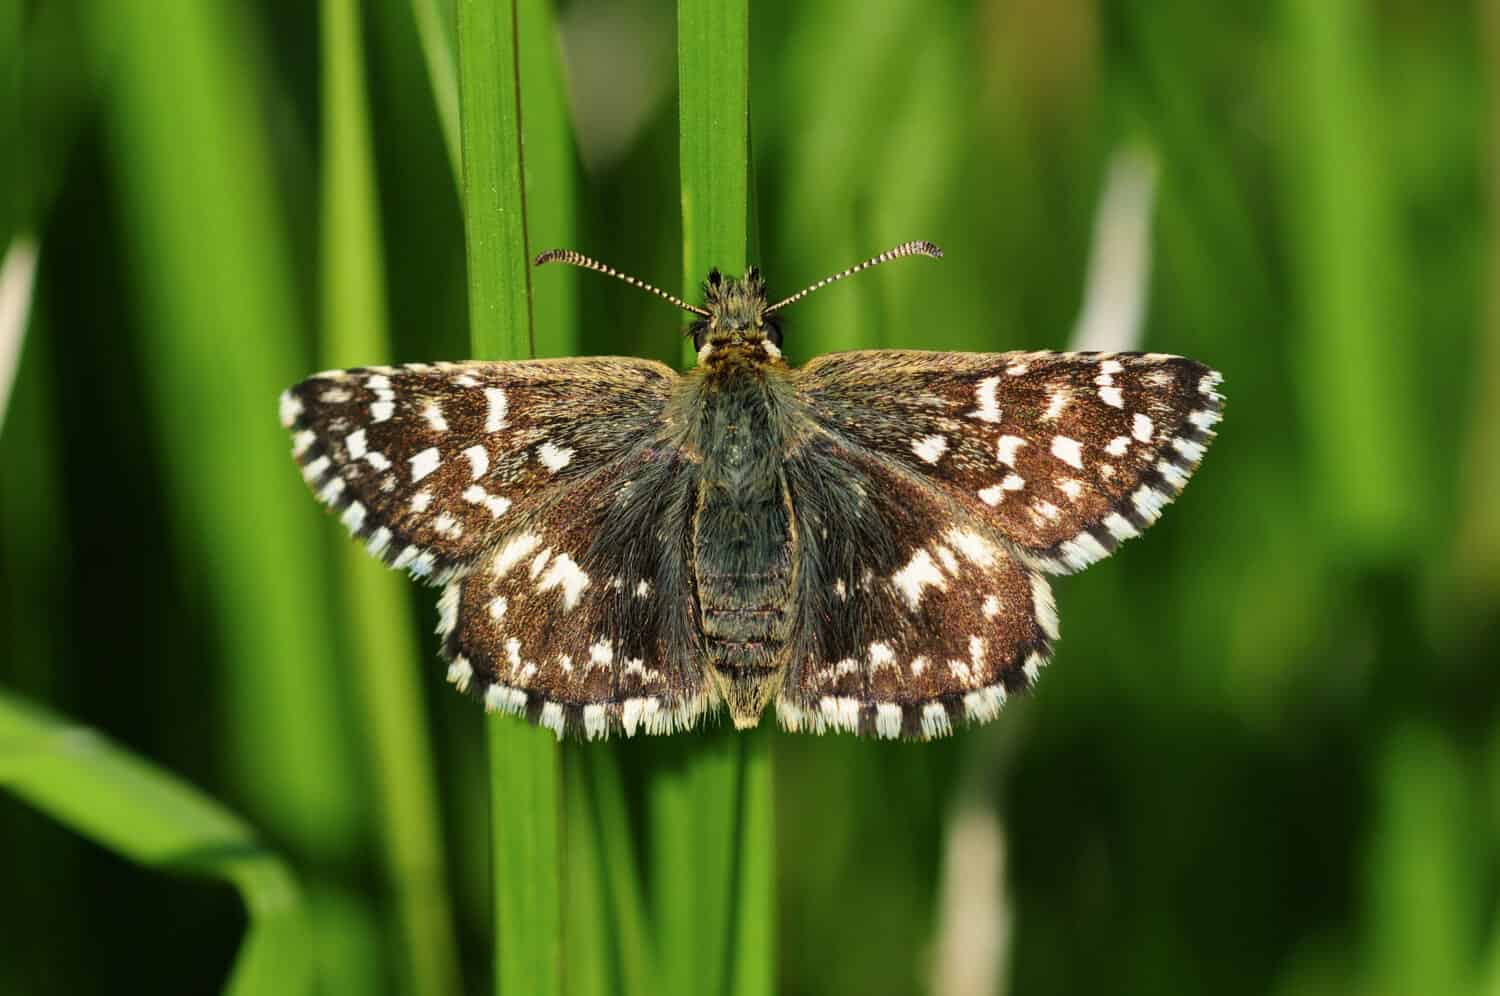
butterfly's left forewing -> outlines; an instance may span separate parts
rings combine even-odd
[[[858,351],[817,357],[800,372],[800,395],[813,422],[849,446],[882,455],[940,488],[1002,536],[1027,564],[1052,573],[1071,573],[1095,562],[1154,523],[1197,468],[1220,417],[1219,374],[1194,360],[1161,354],[1037,353],[968,354],[907,351]]]
[[[1219,417],[1218,374],[1188,359],[1150,354],[975,354],[869,351],[822,356],[795,374],[802,430],[784,465],[800,543],[797,639],[777,706],[782,723],[790,729],[844,730],[886,737],[930,738],[964,722],[991,720],[1009,695],[1030,686],[1059,633],[1052,595],[1043,572],[1067,573],[1087,566],[1151,524],[1195,469]]]

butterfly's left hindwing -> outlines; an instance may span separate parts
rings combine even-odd
[[[1196,469],[1220,418],[1219,374],[1192,360],[1163,354],[1041,353],[968,354],[907,351],[855,351],[818,357],[799,372],[800,395],[810,419],[848,446],[885,457],[944,491],[1002,536],[1028,565],[1053,573],[1072,573],[1108,555],[1123,541],[1138,535],[1154,522]]]
[[[1028,687],[1046,661],[1050,642],[1057,635],[1055,609],[1047,579],[1012,556],[1005,543],[969,509],[894,460],[819,434],[807,438],[786,465],[788,486],[798,511],[800,604],[804,608],[776,712],[788,730],[845,731],[888,738],[926,739],[949,733],[956,725],[993,719],[1009,695]]]
[[[631,358],[591,358],[366,368],[317,374],[283,393],[280,419],[292,432],[294,453],[315,496],[339,513],[345,526],[384,562],[436,584],[462,573],[504,536],[528,521],[575,483],[618,461],[656,428],[676,374],[663,364]]]

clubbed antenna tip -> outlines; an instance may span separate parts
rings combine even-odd
[[[704,317],[709,314],[705,309],[691,305],[679,298],[643,281],[623,273],[573,250],[561,249],[551,249],[537,255],[533,263],[538,266],[556,262],[566,263],[606,274],[653,294],[686,311]]]
[[[903,243],[887,251],[831,276],[765,309],[765,314],[770,314],[805,297],[810,294],[830,284],[877,265],[896,259],[909,256],[920,255],[938,259],[943,258],[943,251],[934,243],[922,240],[916,240]]]

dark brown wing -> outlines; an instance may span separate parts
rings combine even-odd
[[[376,556],[435,584],[463,573],[491,546],[570,486],[618,460],[655,430],[676,374],[663,364],[628,358],[591,358],[488,363],[422,364],[325,372],[307,379],[281,395],[281,420],[293,435],[294,453],[312,490]]]
[[[1220,417],[1219,374],[1193,360],[1160,354],[1048,353],[967,354],[906,351],[864,351],[833,354],[815,359],[798,372],[801,396],[809,415],[837,439],[944,486],[951,497],[1000,534],[1027,564],[1054,573],[1072,573],[1104,557],[1154,522],[1196,469]]]
[[[1046,577],[1022,564],[976,511],[899,460],[852,446],[824,432],[805,437],[783,466],[799,538],[797,635],[791,662],[777,705],[778,718],[788,730],[856,732],[867,735],[925,739],[946,734],[961,723],[992,720],[1009,696],[1034,681],[1057,634],[1055,607]]]
[[[595,739],[615,733],[668,733],[694,726],[708,705],[688,562],[690,523],[696,491],[696,465],[680,457],[677,447],[652,441],[569,489],[557,492],[523,518],[470,573],[449,583],[440,601],[440,627],[451,682],[482,697],[488,710],[521,715],[555,731]]]

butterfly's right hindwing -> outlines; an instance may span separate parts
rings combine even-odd
[[[451,682],[482,697],[487,709],[521,715],[555,731],[595,739],[617,733],[668,733],[693,726],[708,705],[689,569],[689,528],[697,486],[697,469],[675,446],[654,441],[640,446],[608,468],[554,496],[498,544],[467,576],[450,582],[440,602],[440,629]]]
[[[309,378],[281,395],[281,420],[293,435],[294,453],[315,496],[339,513],[346,527],[384,561],[436,584],[468,570],[486,551],[577,482],[618,461],[655,430],[677,374],[662,364],[630,358],[590,358],[512,362],[412,365],[325,372]]]

